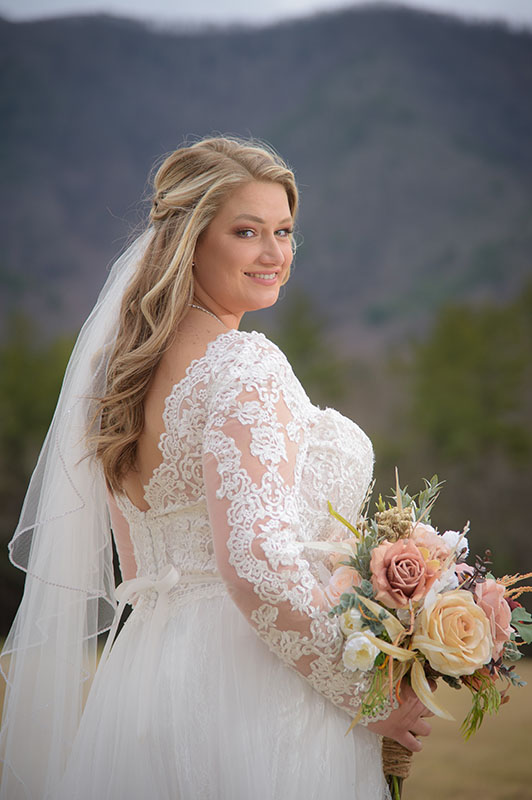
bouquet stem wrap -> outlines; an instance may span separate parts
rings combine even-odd
[[[387,737],[383,737],[382,744],[382,755],[383,769],[390,791],[393,800],[400,800],[402,793],[402,785],[404,780],[409,777],[413,754],[410,750],[394,740]]]

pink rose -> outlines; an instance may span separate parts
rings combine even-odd
[[[439,563],[436,569],[431,562],[427,562],[418,546],[410,539],[400,539],[394,543],[386,541],[373,550],[370,565],[372,576],[372,582],[376,595],[376,600],[391,608],[401,608],[407,606],[410,601],[415,602],[421,600],[427,593],[439,574]]]
[[[354,569],[345,565],[337,568],[333,573],[325,590],[325,593],[330,602],[335,605],[339,602],[341,595],[345,592],[350,592],[356,586],[360,585],[361,579],[359,573]]]
[[[429,552],[431,560],[438,560],[442,566],[449,557],[451,550],[434,528],[428,524],[420,523],[415,523],[410,539],[418,546],[426,548]]]
[[[486,579],[485,581],[477,583],[475,587],[475,596],[477,604],[482,608],[490,623],[493,645],[492,656],[495,661],[499,658],[503,650],[505,642],[509,640],[511,633],[511,608],[504,597],[505,587],[493,579]]]
[[[462,586],[466,582],[469,577],[473,575],[475,571],[473,566],[467,564],[462,562],[455,565],[454,569],[459,581],[459,585]]]

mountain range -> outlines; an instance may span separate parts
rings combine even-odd
[[[21,24],[0,20],[0,238],[0,308],[4,316],[18,308],[37,319],[45,334],[76,330],[95,300],[110,263],[149,208],[148,176],[156,160],[185,141],[215,132],[257,137],[270,142],[294,167],[301,191],[297,257],[292,282],[328,318],[330,330],[346,352],[373,352],[426,329],[442,304],[510,299],[532,277],[532,33],[391,6],[365,7],[328,13],[263,28],[162,29],[110,16],[67,17]],[[275,325],[275,316],[265,314],[266,323]]]

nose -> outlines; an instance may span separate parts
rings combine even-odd
[[[274,235],[263,237],[261,252],[259,258],[260,263],[267,265],[278,266],[284,264],[285,258],[284,252]]]

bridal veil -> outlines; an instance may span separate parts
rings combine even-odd
[[[96,664],[97,635],[110,627],[115,611],[112,547],[103,472],[93,458],[89,457],[86,436],[87,423],[96,408],[95,399],[104,392],[107,363],[116,335],[122,298],[153,233],[149,228],[115,262],[98,300],[81,331],[67,367],[56,410],[28,488],[18,525],[9,546],[11,562],[27,572],[23,599],[2,652],[1,669],[7,682],[0,742],[3,769],[0,797],[4,800],[51,798],[66,764]]]

